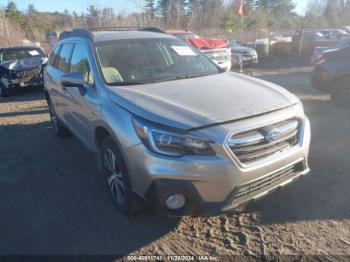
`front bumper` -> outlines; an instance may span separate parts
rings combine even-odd
[[[257,64],[258,62],[258,58],[256,57],[249,57],[243,56],[243,64],[247,65],[252,64]]]
[[[231,191],[224,201],[218,202],[211,202],[203,200],[193,183],[188,181],[175,181],[164,179],[158,179],[153,181],[149,189],[145,195],[151,205],[158,213],[162,215],[179,217],[180,216],[212,216],[230,212],[251,201],[257,200],[287,185],[305,175],[309,172],[306,162],[302,161],[288,166],[249,183],[238,186]],[[168,196],[173,195],[174,194],[183,194],[186,199],[186,205],[182,208],[176,211],[171,211],[165,207],[164,203]],[[246,190],[242,190],[242,188],[251,188]]]
[[[21,87],[34,86],[41,85],[43,84],[43,80],[41,75],[37,75],[28,77],[12,78],[1,77],[1,83],[4,88],[9,89],[17,87]]]
[[[163,157],[153,154],[140,144],[127,149],[126,154],[129,169],[131,182],[134,191],[143,198],[160,213],[169,216],[184,216],[188,215],[199,216],[210,216],[230,211],[245,203],[259,198],[277,189],[286,185],[309,172],[308,158],[310,139],[310,124],[306,116],[303,120],[303,128],[301,142],[291,150],[252,166],[242,166],[236,162],[222,145],[215,146],[216,156],[187,156],[179,158]],[[293,116],[294,112],[290,111],[289,113],[284,112],[282,117],[278,111],[271,114],[221,126],[212,127],[198,132],[220,135],[220,131],[224,126],[228,130],[238,130],[242,127],[254,125],[275,119]],[[172,194],[183,194],[187,201],[185,207],[176,211],[169,211],[164,204],[165,199]]]
[[[240,53],[232,53],[232,57],[241,56],[240,61],[241,62],[234,64],[236,65],[240,65],[242,62],[243,64],[244,65],[258,64],[259,63],[258,56],[254,54],[248,55],[244,55],[246,54],[241,55]]]

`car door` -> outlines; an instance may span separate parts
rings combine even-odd
[[[84,82],[83,87],[71,87],[67,88],[66,93],[70,100],[72,105],[71,107],[72,127],[76,136],[89,148],[92,147],[93,136],[94,132],[93,127],[93,122],[96,116],[96,110],[97,92],[94,77],[91,68],[88,54],[88,50],[84,44],[79,43],[75,43],[74,49],[72,54],[70,66],[70,73],[77,72],[82,74]]]
[[[57,116],[70,128],[70,124],[71,120],[69,111],[70,113],[71,102],[67,96],[67,90],[61,83],[61,76],[69,72],[69,65],[72,52],[74,47],[74,43],[66,43],[56,48],[50,58],[50,64],[45,74],[46,83],[45,84],[47,87],[50,97],[50,98],[54,105]]]

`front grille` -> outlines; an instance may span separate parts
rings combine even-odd
[[[238,187],[234,196],[235,201],[240,199],[249,198],[259,193],[273,188],[277,186],[285,181],[294,177],[303,171],[303,163],[298,164],[294,165],[265,177],[262,178],[249,183]]]
[[[228,147],[241,163],[248,164],[275,155],[292,148],[298,143],[298,139],[299,121],[295,119],[292,119],[281,122],[234,135],[228,140]]]

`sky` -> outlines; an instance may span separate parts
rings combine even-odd
[[[29,3],[34,4],[36,8],[40,11],[62,11],[65,9],[69,10],[70,12],[74,11],[78,13],[86,10],[89,5],[93,4],[99,7],[110,7],[114,8],[118,12],[123,12],[128,13],[137,10],[137,0],[14,0],[19,8],[24,11],[27,7]],[[308,0],[293,0],[297,5],[296,9],[297,13],[303,15],[306,9]],[[6,6],[9,0],[0,0],[0,6]]]

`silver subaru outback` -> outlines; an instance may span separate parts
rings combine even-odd
[[[257,199],[283,186],[308,173],[308,157],[310,138],[310,125],[299,99],[279,86],[257,79],[223,71],[198,51],[175,37],[149,29],[131,31],[93,32],[81,28],[62,33],[59,41],[54,48],[44,74],[45,92],[49,107],[52,125],[56,134],[61,137],[73,134],[90,150],[96,154],[101,172],[106,180],[116,207],[129,214],[146,205],[154,207],[159,213],[171,216],[210,216],[230,211],[249,201]]]

